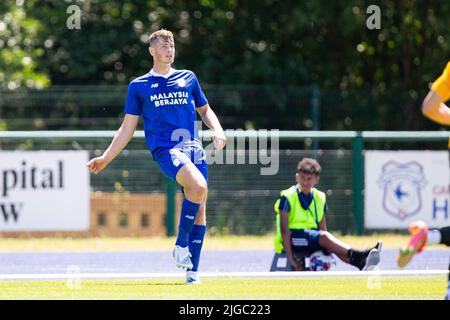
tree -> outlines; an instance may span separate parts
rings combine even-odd
[[[34,88],[43,88],[49,85],[50,81],[48,75],[39,69],[39,59],[43,56],[44,51],[40,46],[38,34],[43,31],[43,26],[40,21],[27,15],[23,5],[23,1],[15,1],[7,0],[0,3],[0,88],[14,90],[21,87]]]
[[[148,72],[152,63],[148,50],[148,35],[157,29],[164,28],[174,31],[177,45],[177,56],[175,67],[195,70],[215,104],[218,113],[225,117],[230,125],[291,129],[308,129],[309,118],[307,86],[317,83],[321,93],[321,130],[407,130],[440,127],[422,118],[419,107],[431,81],[435,80],[448,60],[450,31],[448,24],[450,5],[447,1],[406,1],[387,0],[380,4],[381,29],[368,29],[366,23],[369,16],[367,9],[372,3],[366,0],[338,1],[319,0],[315,1],[236,0],[142,1],[97,0],[71,1],[48,0],[44,1],[28,0],[19,8],[2,4],[12,14],[19,9],[26,13],[19,31],[33,35],[32,46],[27,49],[26,42],[20,42],[19,51],[30,52],[32,62],[27,68],[42,77],[47,76],[53,84],[116,84],[125,85],[136,76]],[[68,5],[78,5],[82,12],[80,29],[70,29],[66,27]],[[5,50],[6,62],[14,58],[15,63],[9,63],[8,77],[18,77],[14,70],[24,70],[23,62],[31,61],[22,54],[13,56]],[[278,117],[266,117],[268,113],[276,113]]]

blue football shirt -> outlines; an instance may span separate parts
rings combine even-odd
[[[128,87],[128,91],[124,111],[127,114],[143,116],[144,129],[147,145],[151,153],[160,147],[173,147],[181,142],[194,141],[201,142],[198,138],[198,129],[196,125],[196,108],[206,105],[208,102],[202,91],[195,74],[191,71],[187,70],[179,70],[171,69],[169,73],[165,75],[158,74],[152,71],[131,81]]]

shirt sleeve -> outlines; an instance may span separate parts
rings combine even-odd
[[[195,74],[192,75],[194,76],[192,94],[194,99],[195,105],[196,108],[201,107],[209,103],[204,94],[205,93],[203,93],[197,78]]]
[[[142,104],[140,99],[138,95],[137,94],[136,89],[137,84],[132,82],[128,85],[128,90],[124,111],[127,114],[136,115],[140,116],[142,113]]]
[[[450,62],[448,62],[448,63],[442,74],[433,84],[431,89],[436,92],[442,97],[444,102],[448,100],[450,97]]]
[[[280,210],[282,210],[288,212],[290,211],[290,207],[289,202],[285,196],[283,196],[280,198],[280,202],[278,208]]]

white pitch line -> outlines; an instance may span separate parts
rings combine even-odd
[[[201,277],[206,278],[228,278],[232,277],[249,278],[312,278],[317,277],[321,278],[336,277],[380,276],[423,276],[448,275],[449,270],[375,270],[373,271],[338,271],[316,272],[227,272],[208,272],[200,273]],[[185,278],[185,273],[76,273],[45,274],[0,274],[0,280],[56,280],[79,279],[150,279],[173,278]]]

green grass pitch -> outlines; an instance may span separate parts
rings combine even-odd
[[[58,299],[68,300],[73,299],[126,299],[171,300],[175,299],[190,300],[219,300],[246,299],[251,300],[266,299],[270,300],[299,299],[319,300],[323,299],[392,300],[416,299],[421,300],[443,300],[447,285],[447,275],[438,276],[369,276],[312,278],[241,278],[235,277],[203,278],[201,285],[191,286],[185,285],[183,278],[169,279],[123,280],[71,280],[63,281],[59,280],[43,281],[38,280],[28,281],[0,281],[0,299],[5,300],[18,299],[22,300],[33,299],[43,299],[47,300]]]

